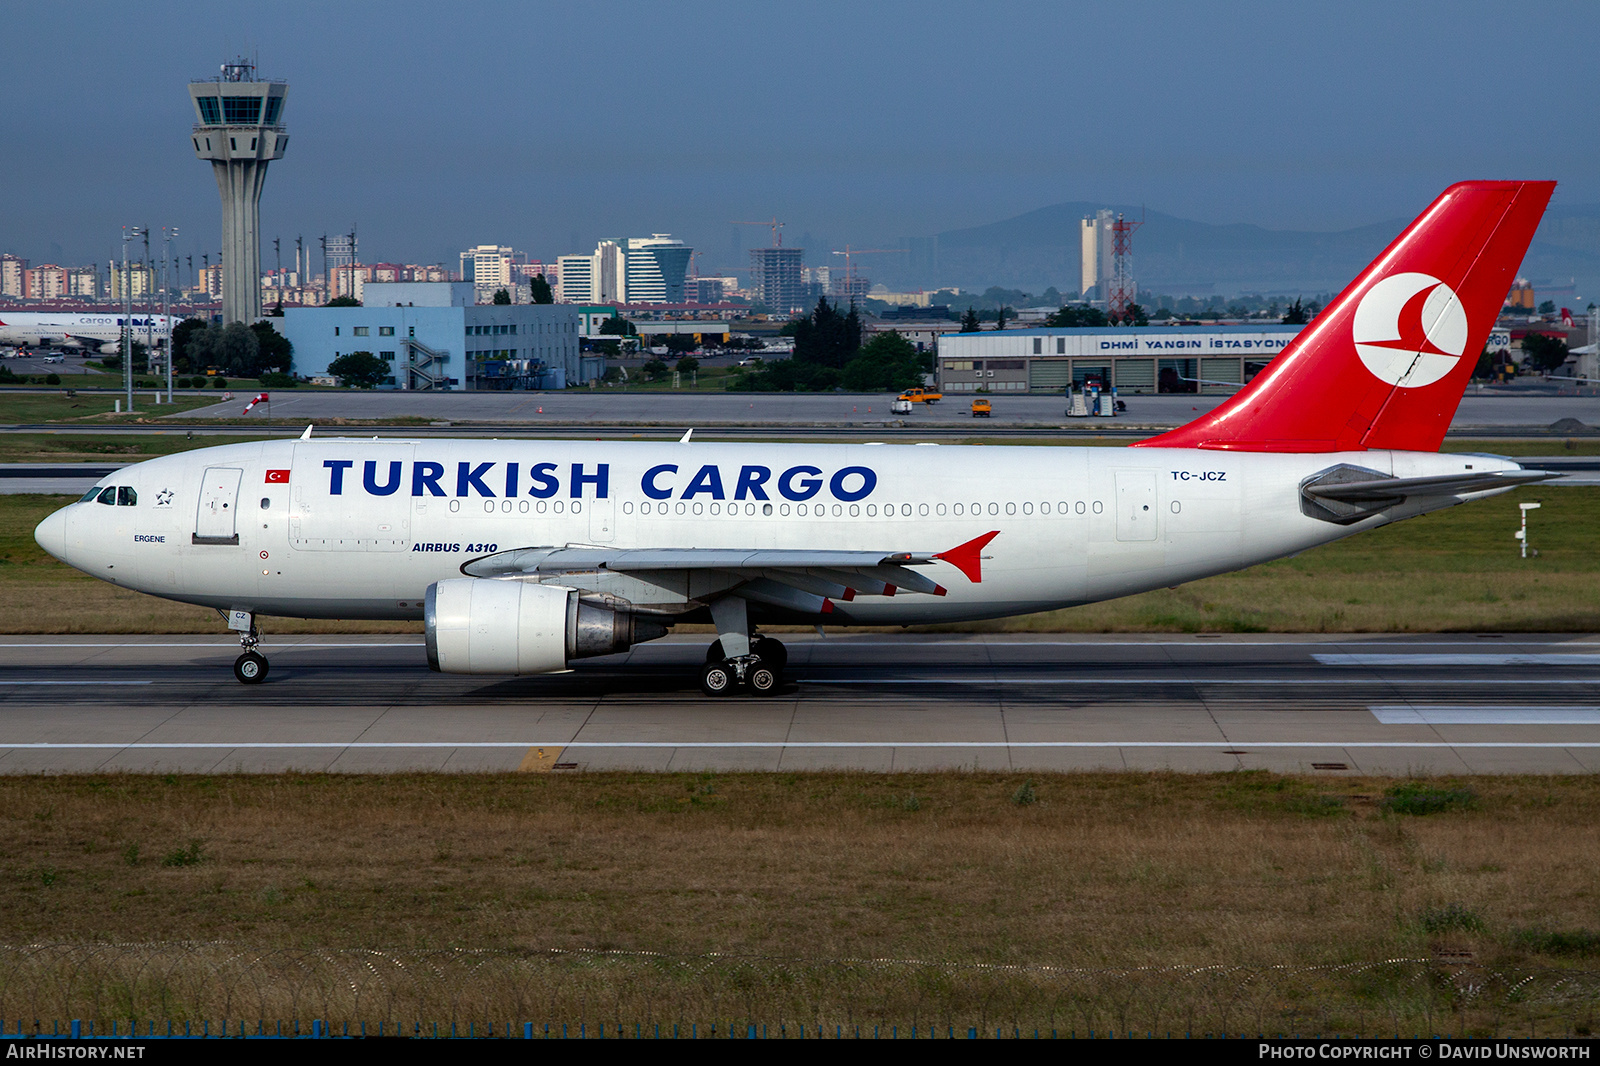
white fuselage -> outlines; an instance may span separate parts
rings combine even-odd
[[[1402,478],[1520,468],[1509,459],[1403,452],[1280,454],[1171,449],[801,444],[686,444],[495,440],[324,439],[227,445],[152,460],[121,470],[101,483],[133,489],[134,503],[78,502],[45,519],[37,535],[48,551],[81,570],[124,587],[185,602],[271,615],[337,618],[421,618],[426,589],[476,559],[517,548],[574,545],[647,548],[828,549],[937,552],[998,530],[984,551],[980,583],[972,583],[947,561],[919,567],[949,595],[864,596],[842,605],[833,622],[871,624],[925,623],[1001,616],[1077,605],[1176,584],[1262,562],[1485,493],[1404,505],[1347,526],[1302,514],[1300,487],[1305,478],[1343,462]],[[562,577],[560,582],[669,612],[692,596],[604,570]]]
[[[178,320],[175,316],[135,313],[131,317],[118,313],[60,313],[0,311],[0,344],[31,346],[53,345],[62,346],[85,345],[96,348],[119,343],[125,323],[131,321],[136,339],[144,338],[146,334],[155,339],[165,338]]]

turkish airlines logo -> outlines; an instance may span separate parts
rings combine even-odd
[[[289,483],[290,479],[290,471],[286,469],[270,469],[266,471],[265,482],[270,484]]]
[[[1413,271],[1384,277],[1364,295],[1354,314],[1352,332],[1357,352],[1367,369],[1382,381],[1401,387],[1413,388],[1431,385],[1444,377],[1458,364],[1467,343],[1468,322],[1460,301],[1452,288],[1433,276]]]

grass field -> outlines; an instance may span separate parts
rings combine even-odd
[[[948,628],[971,631],[1106,632],[1600,632],[1600,552],[1595,551],[1595,530],[1600,529],[1600,488],[1532,488],[1411,520],[1240,572],[1085,607]],[[215,612],[140,595],[95,580],[51,560],[33,541],[32,528],[69,497],[0,495],[0,633],[53,633],[214,632],[218,626]],[[267,621],[268,632],[415,632],[415,623],[348,623],[284,619]],[[1543,507],[1532,515],[1530,540],[1539,557],[1522,560],[1511,534],[1518,528],[1518,501],[1543,499]],[[140,447],[156,449],[187,444],[182,438],[134,438]],[[112,439],[87,438],[72,448],[113,447]],[[93,459],[118,453],[64,452]]]
[[[988,1026],[1076,1030],[1457,1031],[1584,1031],[1600,991],[1579,979],[1556,1000],[1532,994],[1556,971],[1576,980],[1600,958],[1593,871],[1600,862],[1600,784],[1587,777],[1397,781],[1237,773],[1218,775],[762,775],[27,777],[0,778],[0,941],[134,946],[62,953],[22,964],[1,948],[0,1005],[11,1017],[273,1017],[291,994],[324,996],[319,1017],[498,1021],[717,1022]],[[458,954],[408,982],[398,1002],[386,971],[455,950],[492,953],[481,974]],[[347,973],[376,966],[390,1000],[366,972],[367,1004],[351,1002]],[[224,989],[228,955],[261,971]],[[550,961],[549,949],[616,953]],[[295,972],[294,980],[261,980],[272,970]],[[1508,984],[1540,974],[1515,997]]]
[[[133,413],[113,414],[115,404],[123,398],[121,393],[97,392],[79,392],[72,396],[66,395],[74,383],[68,381],[59,392],[0,390],[0,424],[34,424],[50,422],[90,422],[97,423],[142,422],[219,402],[222,396],[175,394],[173,404],[155,404],[151,390],[135,390]]]

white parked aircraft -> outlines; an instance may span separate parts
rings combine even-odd
[[[65,313],[0,311],[0,344],[32,347],[89,348],[104,354],[116,354],[120,347],[121,334],[125,320],[131,320],[137,338],[148,330],[152,337],[165,338],[168,329],[176,326],[181,319],[175,316],[135,313],[131,317],[118,313]]]
[[[559,671],[576,658],[622,651],[681,622],[713,621],[719,634],[699,678],[707,694],[774,691],[786,657],[780,642],[755,633],[758,623],[903,624],[969,620],[1080,605],[1226,572],[1551,476],[1503,458],[1436,452],[1554,186],[1549,182],[1469,182],[1449,188],[1244,390],[1191,424],[1126,449],[789,444],[639,443],[324,438],[235,444],[154,459],[123,470],[37,526],[36,540],[55,557],[117,585],[222,610],[245,646],[234,671],[246,683],[266,677],[256,622],[258,615],[425,620],[428,663],[446,673],[513,674]]]

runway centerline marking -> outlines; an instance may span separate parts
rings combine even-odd
[[[1600,655],[1589,654],[1525,653],[1504,652],[1500,653],[1450,653],[1428,654],[1400,653],[1314,653],[1311,657],[1322,665],[1345,666],[1495,666],[1550,665],[1600,667]]]
[[[0,686],[10,685],[15,686],[109,686],[150,685],[156,683],[152,680],[127,680],[108,679],[104,680],[0,680]]]
[[[795,684],[857,685],[1090,685],[1134,685],[1155,686],[1178,685],[1297,685],[1355,686],[1454,685],[1490,686],[1509,685],[1524,687],[1532,685],[1600,685],[1600,678],[1530,679],[1490,678],[1486,679],[1358,677],[1332,678],[1172,678],[1168,679],[1076,677],[1015,678],[938,678],[795,678]]]
[[[1392,725],[1600,725],[1600,707],[1500,706],[1382,704],[1368,707],[1381,724]]]

